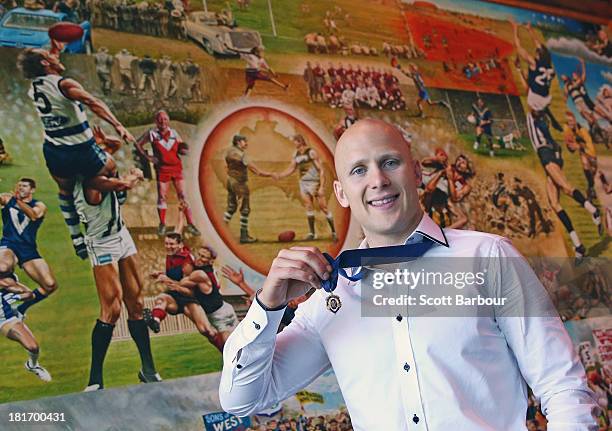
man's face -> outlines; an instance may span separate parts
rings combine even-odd
[[[467,160],[463,157],[458,157],[456,160],[455,164],[455,168],[460,172],[466,172],[468,168],[468,164]]]
[[[482,99],[478,99],[477,102],[477,104],[479,108],[483,108],[484,106],[485,105],[483,100]]]
[[[608,41],[608,36],[605,30],[599,30],[598,33],[598,37],[601,41],[606,42]]]
[[[446,163],[448,160],[448,156],[445,151],[439,149],[435,151],[435,156],[439,162],[440,161],[442,163],[446,164]]]
[[[378,120],[362,120],[353,125],[342,135],[336,147],[335,164],[338,180],[334,182],[334,190],[339,203],[344,207],[350,207],[352,214],[362,226],[367,237],[392,238],[410,234],[409,229],[420,220],[422,214],[419,204],[417,185],[420,181],[420,167],[412,158],[409,146],[395,127]]]
[[[297,139],[293,139],[293,142],[296,148],[299,152],[303,152],[307,147],[306,144],[301,141]]]
[[[272,420],[268,422],[266,426],[267,426],[267,430],[271,431],[275,431],[277,427],[277,422],[276,420]]]
[[[16,189],[17,195],[18,195],[20,199],[26,199],[31,197],[33,193],[34,189],[31,187],[30,183],[23,181],[19,181],[17,184]]]
[[[202,266],[207,265],[211,263],[213,259],[212,257],[212,253],[206,248],[200,248],[197,252],[196,260],[195,262],[197,266]]]
[[[168,237],[166,237],[164,241],[164,246],[168,255],[172,255],[176,254],[182,249],[183,245],[182,243],[172,238]]]
[[[164,112],[160,112],[156,117],[155,120],[157,128],[161,131],[164,131],[168,129],[169,125],[169,118],[168,114]]]
[[[566,119],[567,123],[570,128],[574,128],[576,125],[576,120],[574,116],[568,114],[567,116],[566,114]]]
[[[36,52],[41,54],[42,58],[41,62],[48,72],[60,74],[65,71],[65,66],[61,62],[59,56],[53,55],[45,49],[37,49]]]
[[[246,150],[248,146],[248,143],[246,139],[245,139],[238,141],[238,147],[242,150]]]

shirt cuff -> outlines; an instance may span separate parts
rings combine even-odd
[[[259,293],[263,290],[259,289],[256,293],[255,298],[260,307],[264,310],[268,312],[278,311],[283,310],[286,308],[288,303],[275,307],[272,308],[268,307],[261,302],[258,297]]]

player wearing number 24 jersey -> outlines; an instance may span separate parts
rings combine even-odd
[[[112,125],[122,139],[134,142],[134,138],[114,116],[105,103],[90,94],[75,80],[61,77],[66,68],[60,61],[59,55],[63,44],[51,39],[51,50],[28,48],[18,56],[17,64],[26,79],[32,80],[28,94],[36,108],[44,130],[43,154],[50,173],[58,185],[59,191],[60,207],[71,236],[77,255],[83,259],[87,257],[83,240],[74,206],[73,191],[76,176],[92,180],[90,186],[104,192],[112,189],[118,185],[107,182],[114,174],[115,164],[97,145],[85,111],[85,106],[103,120]]]

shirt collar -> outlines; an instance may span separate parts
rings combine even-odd
[[[449,248],[450,246],[442,228],[438,225],[425,213],[423,213],[422,218],[416,228],[408,237],[404,243],[406,245],[422,242],[425,237],[438,244]],[[361,269],[361,267],[355,268],[347,268],[346,270],[348,274],[353,275],[358,273]],[[360,244],[358,248],[368,248],[367,239],[364,239]]]
[[[406,245],[421,242],[424,237],[448,248],[450,246],[442,228],[433,221],[427,214],[423,213],[421,220],[414,231],[410,234],[404,243]],[[368,248],[367,239],[364,239],[361,243],[358,248]]]

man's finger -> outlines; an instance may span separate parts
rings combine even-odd
[[[292,248],[279,251],[278,257],[280,258],[300,261],[312,268],[319,278],[326,279],[325,274],[331,271],[329,265],[320,251],[309,248],[299,249]]]
[[[296,246],[289,248],[292,250],[309,251],[313,253],[322,264],[326,266],[327,270],[329,271],[333,270],[331,266],[318,247],[308,246]]]
[[[293,268],[276,268],[275,275],[282,279],[299,281],[309,285],[316,289],[321,288],[320,283],[318,283],[316,275],[309,271],[307,272],[299,269]]]

